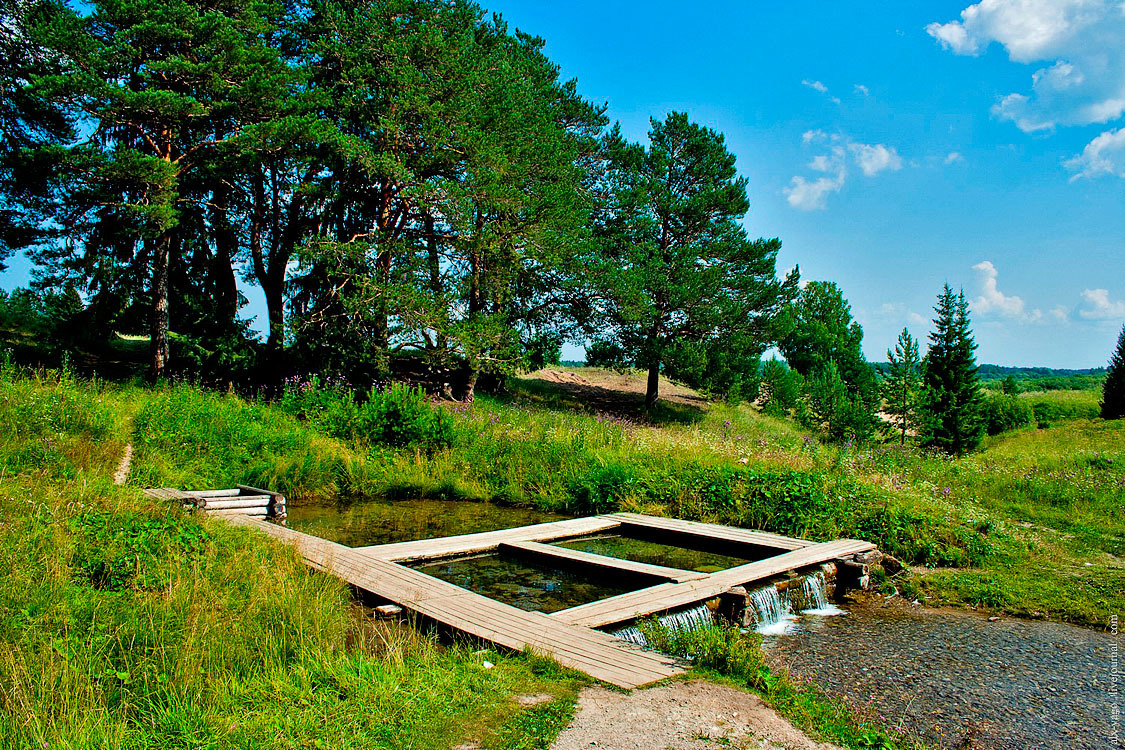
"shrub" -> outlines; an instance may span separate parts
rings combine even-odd
[[[1026,400],[1020,400],[1013,395],[1005,394],[986,397],[984,405],[984,413],[988,435],[995,435],[1029,425],[1033,420],[1034,415],[1032,408]]]

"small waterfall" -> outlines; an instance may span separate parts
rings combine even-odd
[[[819,571],[805,577],[802,586],[802,591],[806,608],[802,609],[802,614],[808,614],[824,616],[830,616],[844,614],[844,610],[830,603],[827,598],[825,578],[823,573]]]
[[[766,635],[784,634],[796,617],[792,613],[788,597],[780,594],[775,586],[771,585],[755,590],[749,595],[755,610],[757,624],[756,628],[757,632]]]
[[[713,620],[710,609],[705,604],[692,609],[668,614],[657,619],[660,625],[673,632],[679,632],[695,630],[712,624]],[[642,632],[633,625],[611,633],[616,637],[644,646],[650,645]]]

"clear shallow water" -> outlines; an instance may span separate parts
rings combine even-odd
[[[637,562],[708,573],[748,563],[750,560],[694,549],[679,547],[617,535],[598,535],[556,542],[556,546]]]
[[[451,500],[416,499],[395,501],[368,501],[345,506],[292,505],[287,508],[289,528],[353,547],[366,546],[482,532],[560,520],[568,516],[519,507],[503,507],[489,503]]]
[[[1005,618],[994,622],[973,613],[944,610],[923,610],[874,598],[847,605],[848,614],[836,617],[803,617],[784,635],[764,639],[768,658],[797,677],[810,679],[830,693],[865,707],[886,726],[900,725],[908,733],[935,747],[1033,748],[1106,748],[1119,746],[1111,741],[1113,635],[1068,625]],[[1119,675],[1117,690],[1119,707],[1124,692]]]
[[[645,583],[634,583],[604,575],[590,576],[500,554],[488,554],[470,557],[454,558],[412,566],[418,570],[487,597],[530,611],[553,612],[642,588]]]

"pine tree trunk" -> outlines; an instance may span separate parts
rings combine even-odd
[[[648,373],[647,386],[645,402],[645,410],[649,411],[654,408],[659,398],[659,362],[655,361],[649,366]]]
[[[267,347],[272,353],[280,350],[284,343],[284,278],[276,278],[281,274],[275,273],[269,273],[266,282],[262,284],[266,299],[267,314],[269,329],[267,341]]]
[[[150,335],[151,347],[151,360],[150,377],[154,382],[164,376],[169,357],[168,331],[169,327],[169,277],[172,239],[170,233],[166,232],[152,241],[152,262]]]

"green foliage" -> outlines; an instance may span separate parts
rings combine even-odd
[[[1103,396],[1101,406],[1101,416],[1105,419],[1118,419],[1125,418],[1125,327],[1124,325],[1118,339],[1116,350],[1112,356],[1103,389]]]
[[[169,567],[173,559],[191,560],[203,552],[209,536],[197,520],[173,516],[158,518],[146,514],[93,512],[80,515],[69,521],[74,533],[75,543],[71,566],[78,580],[100,590],[117,591],[132,588],[151,591],[158,590],[170,582]]]
[[[774,357],[761,364],[761,382],[759,388],[759,399],[764,412],[772,416],[780,417],[785,416],[797,405],[803,386],[800,376],[785,363]]]
[[[873,414],[860,395],[850,390],[841,375],[835,361],[830,360],[805,380],[805,393],[808,401],[800,403],[798,415],[803,424],[814,430],[822,430],[829,439],[838,442],[846,441],[861,442],[872,436],[875,429]]]
[[[976,448],[986,428],[981,414],[982,395],[976,371],[975,352],[976,346],[970,327],[968,303],[963,292],[955,296],[947,283],[938,298],[934,331],[930,335],[930,349],[925,360],[923,411],[923,444],[957,456]]]
[[[986,430],[989,435],[995,435],[1029,425],[1032,421],[1045,422],[1050,420],[1034,412],[1033,408],[1028,399],[1021,399],[1006,393],[1001,395],[993,395],[985,397],[982,404]]]
[[[278,405],[290,415],[311,421],[333,437],[399,448],[413,446],[434,450],[448,447],[453,441],[452,421],[446,412],[430,403],[421,388],[395,383],[383,391],[372,388],[362,401],[357,400],[353,390],[322,386],[318,378],[314,377],[308,382],[288,383]]]

